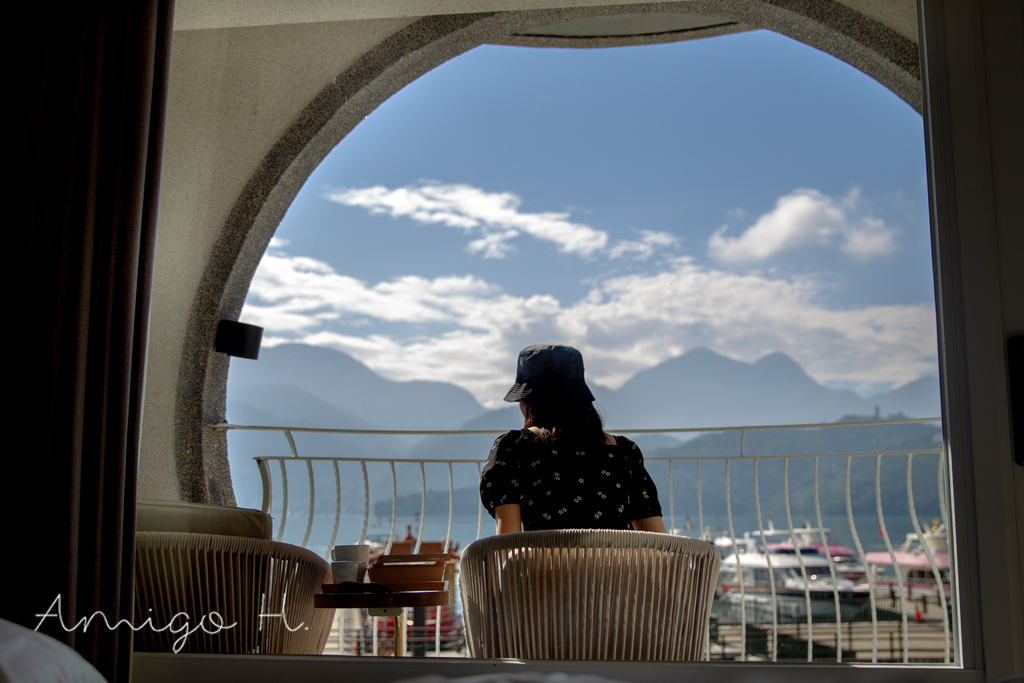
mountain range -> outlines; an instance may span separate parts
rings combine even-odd
[[[821,422],[835,420],[844,414],[898,413],[919,418],[939,415],[939,391],[937,377],[925,377],[888,392],[865,399],[848,390],[832,390],[814,381],[794,360],[782,353],[772,353],[752,363],[733,360],[703,347],[639,372],[616,391],[591,383],[609,428],[689,427]],[[309,345],[287,344],[263,350],[259,361],[232,360],[228,385],[228,421],[255,419],[259,423],[346,428],[435,429],[506,428],[518,422],[518,409],[486,410],[467,390],[445,382],[388,380],[344,352]]]

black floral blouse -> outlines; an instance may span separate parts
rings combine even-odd
[[[582,448],[557,441],[544,441],[528,429],[507,432],[495,441],[481,476],[480,489],[482,502],[493,518],[497,505],[516,503],[520,505],[523,530],[586,528],[597,529],[630,529],[632,520],[662,515],[656,488],[644,466],[643,457],[637,445],[625,437],[615,436],[616,444]]]

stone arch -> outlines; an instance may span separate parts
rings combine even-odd
[[[921,94],[917,44],[834,0],[695,0],[641,5],[430,16],[415,22],[372,48],[318,94],[268,152],[248,180],[221,230],[194,298],[178,374],[175,416],[175,465],[183,501],[234,504],[224,434],[205,427],[225,420],[228,357],[212,350],[217,321],[238,318],[252,278],[268,244],[289,205],[317,165],[366,115],[415,79],[444,62],[486,42],[530,46],[599,47],[669,42],[765,28],[831,54],[874,78],[920,112]],[[649,29],[637,35],[572,36],[546,34],[542,27],[580,19],[611,17],[626,23],[645,14],[648,28],[661,17],[698,15],[717,19],[695,29],[681,28],[668,20],[669,30]]]

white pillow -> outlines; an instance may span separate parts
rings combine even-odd
[[[49,636],[7,621],[0,619],[0,680],[22,683],[105,683],[103,676],[85,659],[77,652],[63,643]]]

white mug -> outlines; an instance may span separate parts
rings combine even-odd
[[[333,548],[331,556],[333,561],[355,561],[365,563],[369,562],[369,553],[370,547],[367,545],[338,545]]]

